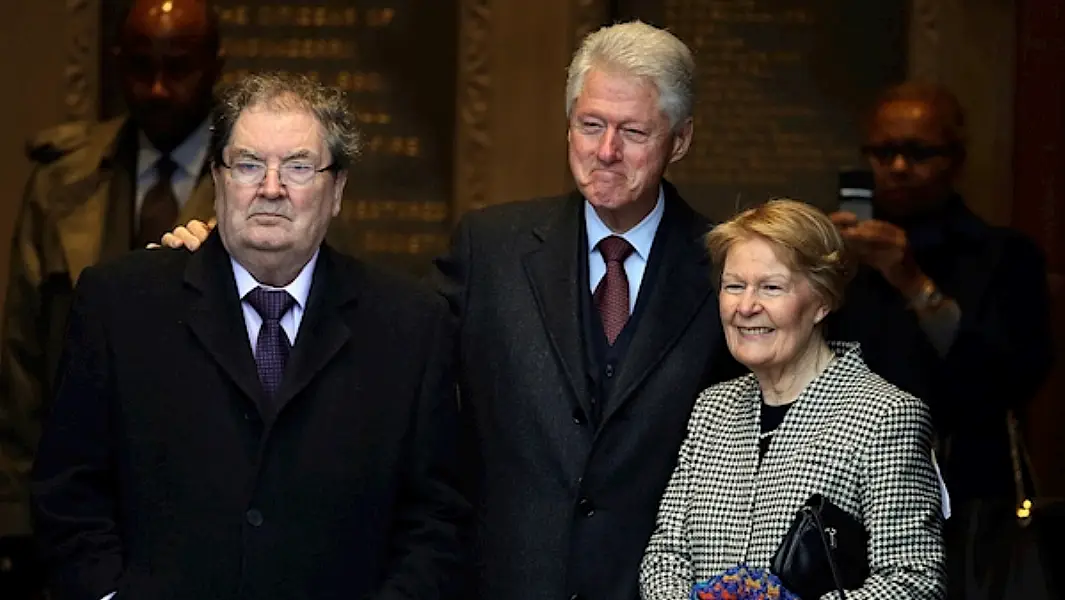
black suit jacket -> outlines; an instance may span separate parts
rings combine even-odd
[[[78,285],[53,410],[46,423],[32,485],[37,530],[46,548],[55,600],[96,600],[118,589],[117,599],[266,598],[440,598],[459,562],[457,534],[466,506],[453,487],[456,410],[448,360],[451,345],[446,307],[437,296],[322,247],[307,306],[280,391],[281,408],[276,415],[261,409],[261,391],[227,253],[216,234],[195,254],[179,251],[138,251],[111,264],[85,270]]]
[[[828,322],[828,339],[860,341],[868,366],[889,381],[925,400],[931,407],[941,444],[940,464],[955,508],[975,498],[1016,498],[1006,423],[1008,408],[1022,414],[1045,381],[1054,357],[1045,257],[1038,246],[1020,232],[983,223],[956,195],[940,210],[905,225],[918,265],[962,309],[958,332],[946,356],[940,357],[933,349],[901,294],[872,269],[862,270],[847,291],[846,305]]]
[[[638,566],[653,528],[659,500],[672,471],[697,392],[732,373],[733,363],[724,344],[709,262],[702,240],[710,225],[666,184],[665,211],[652,253],[663,253],[654,279],[642,281],[639,302],[647,302],[597,426],[593,419],[580,312],[581,295],[591,293],[582,284],[579,255],[587,247],[582,222],[583,199],[579,194],[496,206],[466,215],[457,230],[450,255],[437,261],[439,283],[459,321],[460,398],[466,423],[473,431],[471,486],[477,517],[473,587],[467,597],[558,600],[575,596],[591,600],[637,599]]]

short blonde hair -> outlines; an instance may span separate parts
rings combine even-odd
[[[727,254],[735,243],[754,238],[764,239],[774,247],[776,257],[792,271],[804,275],[814,291],[834,311],[842,305],[845,289],[854,274],[853,263],[847,253],[845,243],[838,230],[825,213],[811,205],[787,198],[776,198],[756,207],[744,211],[716,227],[707,235],[706,244],[714,264],[715,282],[719,284]]]

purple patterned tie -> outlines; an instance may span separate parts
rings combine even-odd
[[[245,299],[256,311],[263,321],[258,334],[255,350],[255,358],[260,379],[268,397],[272,398],[276,394],[281,382],[291,346],[286,334],[280,324],[280,320],[295,304],[295,299],[285,290],[268,290],[258,286],[246,295]]]
[[[601,317],[603,328],[609,344],[613,345],[629,318],[629,286],[623,263],[634,249],[625,239],[617,236],[608,236],[597,244],[606,266],[606,273],[597,286],[593,298]]]

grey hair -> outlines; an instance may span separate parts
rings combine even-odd
[[[672,33],[637,20],[604,27],[586,36],[569,65],[566,90],[566,116],[571,117],[574,103],[582,91],[586,75],[593,67],[621,74],[649,79],[657,88],[659,95],[659,106],[669,119],[672,128],[676,128],[692,116],[694,97],[693,81],[695,65],[691,50]]]
[[[215,166],[223,163],[223,150],[229,143],[234,125],[244,111],[253,107],[264,107],[271,110],[303,110],[313,115],[323,129],[325,140],[332,157],[333,171],[346,170],[358,156],[361,146],[361,136],[355,125],[355,119],[343,91],[325,86],[302,75],[282,72],[254,74],[240,78],[237,82],[221,90],[212,117],[210,155]]]

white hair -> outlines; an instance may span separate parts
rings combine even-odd
[[[644,78],[654,83],[659,95],[659,106],[669,119],[672,128],[676,128],[692,116],[694,96],[693,84],[694,62],[690,49],[670,32],[639,21],[631,21],[601,28],[585,37],[569,65],[566,90],[566,116],[570,118],[573,105],[582,91],[585,77],[592,67],[624,75]]]

